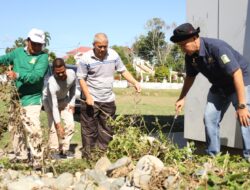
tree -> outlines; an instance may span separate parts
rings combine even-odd
[[[75,64],[76,62],[76,61],[73,55],[68,55],[70,56],[66,59],[65,63],[70,64]]]
[[[9,47],[6,48],[5,52],[8,53],[19,47],[25,47],[26,45],[26,39],[24,39],[20,37],[16,40],[15,40],[14,44],[11,48]]]
[[[164,51],[166,48],[167,44],[165,40],[165,30],[171,27],[167,26],[165,22],[159,18],[154,18],[146,22],[146,29],[150,30],[149,31],[148,34],[148,40],[150,45],[151,45],[153,52],[154,55],[158,61],[159,64],[161,65],[165,64],[163,62],[162,56],[163,58]]]
[[[148,31],[146,37],[145,35],[141,35],[136,41],[133,45],[133,49],[135,50],[136,55],[137,55],[142,58],[148,60],[152,63],[155,62],[156,64],[163,65],[165,64],[166,55],[168,54],[169,50],[168,44],[165,40],[166,31],[175,26],[175,24],[169,25],[167,25],[164,21],[159,18],[153,18],[147,22],[145,27]]]
[[[184,54],[180,48],[177,44],[172,44],[174,45],[171,45],[170,51],[168,55],[166,60],[168,63],[168,65],[172,67],[174,71],[184,72],[184,64],[185,60],[184,59],[185,55]]]
[[[162,79],[167,79],[169,75],[170,72],[169,71],[168,67],[164,66],[165,65],[161,65],[156,67],[155,68],[155,74],[154,76],[157,81],[161,82],[164,80]]]
[[[49,46],[50,44],[51,37],[49,32],[46,31],[45,34],[45,46]]]
[[[136,73],[134,67],[133,69],[132,60],[132,53],[131,49],[127,47],[119,46],[114,45],[113,47],[112,45],[112,49],[114,49],[119,55],[124,64],[129,72],[135,77]]]
[[[55,58],[56,60],[56,54],[53,52],[49,52],[49,61],[52,62]]]

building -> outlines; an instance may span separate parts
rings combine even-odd
[[[149,61],[144,60],[138,57],[134,57],[133,60],[133,67],[138,75],[141,77],[141,81],[146,81],[146,83],[149,79],[149,76],[154,76],[155,73],[154,68],[149,62]]]
[[[76,60],[80,58],[78,57],[81,57],[83,54],[84,53],[92,49],[91,47],[87,47],[81,46],[77,48],[69,51],[66,53],[68,55],[64,56],[64,59],[66,59],[70,56],[73,56]]]

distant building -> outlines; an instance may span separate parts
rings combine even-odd
[[[80,58],[83,54],[84,53],[92,49],[91,47],[87,47],[81,46],[77,48],[69,51],[66,53],[68,55],[64,56],[64,59],[67,59],[70,55],[74,57],[76,60]]]
[[[135,57],[133,60],[133,66],[137,74],[141,76],[142,81],[145,79],[143,78],[148,79],[149,77],[147,76],[154,76],[155,72],[154,68],[149,62],[149,61],[144,60],[138,57]]]

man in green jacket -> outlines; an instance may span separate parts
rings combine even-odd
[[[35,169],[41,168],[43,152],[42,143],[42,133],[39,119],[41,108],[41,101],[42,91],[44,80],[45,75],[47,71],[49,63],[48,60],[48,54],[44,53],[42,50],[45,43],[45,33],[41,30],[33,28],[28,35],[27,42],[27,46],[24,48],[17,48],[9,53],[0,57],[0,64],[11,65],[13,69],[11,71],[7,71],[6,74],[9,79],[14,80],[18,93],[22,109],[21,114],[22,126],[14,126],[9,125],[9,130],[13,132],[13,137],[12,142],[15,155],[15,161],[22,162],[30,161]],[[31,160],[29,160],[28,153],[28,146],[31,154]],[[19,127],[22,130],[15,130]]]

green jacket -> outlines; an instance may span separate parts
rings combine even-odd
[[[0,57],[0,64],[9,65],[13,65],[13,71],[19,75],[15,82],[21,101],[22,106],[35,105],[40,105],[41,101],[42,91],[44,83],[44,77],[46,74],[49,65],[48,58],[48,54],[42,52],[36,55],[31,55],[23,48],[18,48],[7,54]]]

